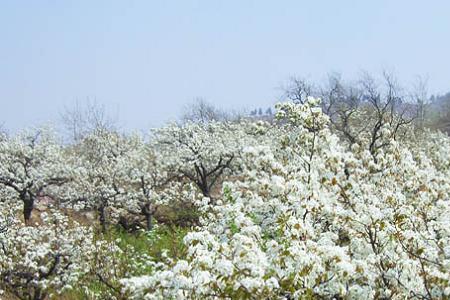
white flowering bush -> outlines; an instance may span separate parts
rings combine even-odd
[[[0,235],[0,289],[2,293],[22,299],[45,299],[53,294],[59,294],[77,286],[79,280],[89,269],[93,247],[92,243],[93,234],[91,229],[69,221],[68,218],[55,211],[43,214],[42,218],[43,224],[36,226],[26,226],[15,217],[14,213],[3,206],[0,220],[2,228]]]
[[[118,236],[110,235],[108,236],[100,235],[94,237],[92,244],[92,248],[89,272],[79,283],[80,298],[99,299],[124,299],[125,295],[121,287],[119,280],[124,277],[135,276],[140,275],[152,269],[153,263],[150,256],[137,249],[132,245],[128,244]]]
[[[187,257],[155,263],[153,270],[144,276],[122,279],[123,289],[134,299],[387,299],[448,299],[450,295],[450,206],[449,198],[450,188],[447,151],[448,137],[437,136],[422,150],[413,149],[395,140],[387,131],[376,141],[384,144],[374,152],[355,143],[349,151],[328,128],[328,118],[320,110],[318,100],[310,98],[303,106],[287,103],[278,105],[280,125],[272,131],[272,139],[263,145],[243,147],[240,161],[242,171],[238,178],[225,184],[222,197],[212,205],[208,202],[204,203],[201,225],[186,235],[184,242],[187,248]]]

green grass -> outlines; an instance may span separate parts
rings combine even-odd
[[[118,242],[118,246],[125,251],[119,257],[115,257],[117,264],[114,268],[117,270],[117,278],[126,273],[136,276],[151,273],[151,267],[144,265],[138,269],[132,268],[133,264],[131,260],[133,260],[142,255],[150,257],[155,261],[162,261],[164,251],[169,258],[180,258],[185,256],[186,249],[183,243],[183,238],[190,229],[183,227],[162,225],[160,226],[155,226],[154,230],[150,232],[142,231],[135,233],[130,233],[123,230],[113,229],[104,234],[98,234],[96,238],[110,241],[114,240]],[[80,285],[69,291],[65,292],[61,295],[55,295],[53,299],[73,300],[78,299],[93,299],[84,291],[83,284],[91,291],[99,295],[99,299],[113,299],[113,296],[120,300],[120,293],[114,289],[120,289],[120,285],[117,281],[119,277],[109,283],[113,288],[102,282],[93,274],[88,274],[80,281]],[[128,249],[131,246],[133,250]]]

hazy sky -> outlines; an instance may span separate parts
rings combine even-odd
[[[379,73],[382,68],[393,69],[404,83],[411,83],[416,75],[428,75],[430,91],[439,93],[450,91],[450,1],[414,1],[410,0],[360,1],[187,1],[93,1],[40,1],[0,0],[0,123],[13,130],[43,122],[57,121],[60,112],[76,100],[94,99],[108,106],[119,117],[124,127],[142,129],[158,125],[179,115],[182,108],[196,97],[202,97],[224,108],[250,108],[271,105],[281,93],[277,88],[292,75],[299,75],[321,81],[329,71],[343,72],[344,78],[354,78],[361,69]]]

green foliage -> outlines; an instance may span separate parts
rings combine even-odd
[[[184,236],[191,230],[188,228],[173,226],[158,226],[154,231],[150,233],[146,233],[146,240],[150,243],[150,247],[148,248],[150,256],[158,260],[162,257],[163,252],[166,252],[167,256],[171,258],[180,258],[184,256],[186,249],[183,240]]]

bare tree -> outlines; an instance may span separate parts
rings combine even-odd
[[[322,110],[330,117],[332,128],[344,139],[350,144],[359,143],[361,135],[368,136],[369,140],[367,147],[374,157],[377,151],[387,145],[382,140],[382,129],[386,126],[390,127],[392,138],[396,139],[405,133],[405,126],[411,123],[418,115],[419,109],[424,119],[426,96],[425,82],[421,82],[416,91],[414,101],[410,101],[392,73],[384,71],[381,79],[377,80],[367,72],[363,72],[358,81],[354,83],[344,83],[340,74],[336,73],[329,74],[327,82],[317,88],[306,80],[292,77],[284,92],[284,96],[297,103],[304,103],[309,95],[321,98]]]
[[[207,123],[213,121],[225,121],[228,117],[227,113],[219,109],[213,105],[202,98],[196,98],[192,103],[186,106],[184,111],[181,117],[182,122],[187,122],[189,121],[197,123]]]
[[[342,79],[341,74],[337,73],[330,73],[328,76],[328,80],[326,84],[319,88],[318,92],[314,96],[321,98],[322,109],[333,121],[335,115],[340,113],[344,113],[353,108],[358,107],[361,103],[361,94],[358,88],[351,84],[344,83]]]
[[[95,130],[101,130],[114,131],[118,129],[118,122],[117,117],[113,117],[107,113],[106,107],[93,100],[87,99],[84,103],[80,103],[78,100],[74,102],[73,106],[64,108],[64,110],[60,115],[62,124],[70,141],[78,142],[87,135]]]
[[[334,129],[338,132],[342,134],[344,138],[348,140],[349,144],[353,144],[357,142],[357,137],[366,129],[365,126],[360,126],[361,124],[356,117],[358,111],[361,104],[362,95],[360,90],[351,87],[338,91],[339,96],[334,98],[333,99],[332,92],[329,92],[331,100],[324,101],[323,106],[325,106],[325,111],[329,116]],[[356,120],[357,124],[354,124]]]
[[[411,97],[413,102],[416,106],[417,116],[416,121],[416,125],[420,128],[424,128],[425,124],[427,118],[429,106],[428,87],[428,78],[420,77],[422,76],[417,76],[416,80],[413,85],[413,89]]]
[[[363,99],[367,103],[371,113],[371,120],[369,129],[370,137],[369,150],[375,158],[376,151],[388,145],[384,143],[379,143],[382,136],[382,129],[384,125],[389,125],[391,129],[391,137],[395,139],[399,138],[405,125],[412,123],[416,117],[415,106],[407,102],[396,79],[390,72],[383,71],[382,86],[379,86],[375,79],[367,73],[364,73],[360,82],[363,95]]]
[[[289,80],[286,86],[280,88],[284,91],[283,97],[294,102],[302,104],[305,103],[308,97],[313,95],[314,86],[310,82],[305,79],[293,76]]]

